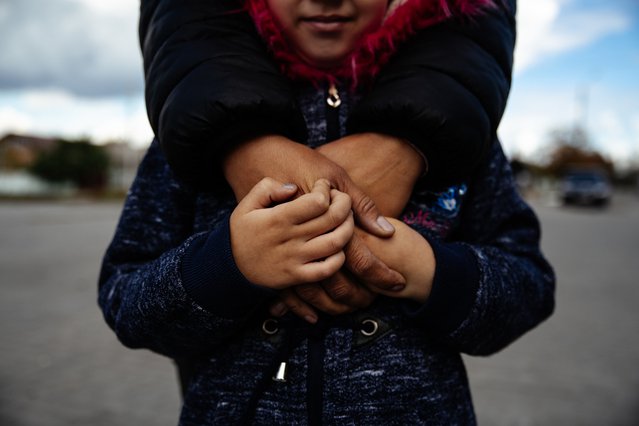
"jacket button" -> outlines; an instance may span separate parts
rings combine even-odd
[[[377,333],[377,332],[379,328],[378,322],[372,319],[366,319],[361,322],[361,326],[360,330],[361,334],[368,337],[372,336]]]
[[[270,318],[264,321],[262,325],[262,330],[265,334],[269,335],[273,335],[277,333],[278,333],[279,329],[277,320]]]

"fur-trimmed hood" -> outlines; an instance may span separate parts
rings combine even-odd
[[[350,80],[353,86],[374,78],[400,45],[418,31],[451,18],[460,18],[474,16],[494,6],[494,0],[392,0],[382,26],[377,30],[365,36],[359,45],[343,62],[341,66],[330,70],[316,69],[299,58],[284,35],[279,24],[274,17],[265,0],[247,0],[246,6],[254,21],[258,31],[264,39],[285,75],[294,79],[305,79],[316,83],[324,81],[332,82],[338,79]]]

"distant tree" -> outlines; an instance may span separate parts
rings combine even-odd
[[[582,126],[577,126],[570,128],[563,128],[552,131],[550,135],[551,143],[556,146],[570,146],[582,149],[583,150],[588,150],[592,148],[592,142],[589,134]]]
[[[101,189],[107,184],[109,165],[109,157],[103,148],[92,144],[86,140],[72,141],[58,140],[54,149],[41,154],[30,169],[33,174],[51,182],[71,182],[81,189]]]
[[[563,129],[552,132],[550,138],[550,148],[547,155],[546,168],[549,173],[558,176],[563,174],[572,169],[579,168],[596,168],[606,172],[611,178],[614,174],[614,164],[593,148],[588,133],[580,127],[570,129]]]

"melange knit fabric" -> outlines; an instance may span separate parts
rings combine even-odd
[[[535,215],[517,193],[507,161],[498,142],[470,181],[435,193],[418,187],[401,218],[428,239],[436,256],[437,266],[431,297],[424,305],[380,296],[369,308],[337,317],[322,316],[314,327],[291,315],[275,321],[268,316],[267,307],[276,295],[247,281],[235,265],[230,245],[229,215],[235,204],[231,195],[196,191],[175,179],[157,142],[153,141],[129,193],[113,240],[104,258],[99,284],[99,303],[107,322],[125,346],[148,349],[192,364],[194,372],[186,390],[180,425],[296,425],[315,424],[338,425],[467,425],[476,423],[468,383],[460,353],[487,355],[500,350],[545,319],[554,307],[554,274],[539,248],[540,230]],[[327,95],[322,90],[306,89],[298,93],[313,147],[325,142],[327,109],[316,102]],[[351,99],[345,91],[339,111],[342,130]],[[286,365],[285,382],[272,380],[283,361]]]

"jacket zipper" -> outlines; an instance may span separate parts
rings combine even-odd
[[[307,363],[308,363],[307,386],[308,414],[308,424],[311,426],[318,426],[322,424],[323,407],[324,368],[325,346],[324,341],[325,335],[325,331],[319,323],[315,327],[315,332],[309,333]],[[333,141],[341,137],[341,129],[339,117],[339,108],[341,101],[338,90],[334,83],[331,83],[327,91],[326,106],[326,143]]]
[[[331,83],[328,89],[326,103],[327,104],[326,111],[326,143],[339,139],[341,137],[341,133],[339,117],[339,107],[342,102],[340,98],[338,90],[335,84]]]
[[[323,390],[324,380],[323,376],[325,348],[324,343],[324,334],[322,333],[316,336],[311,335],[308,339],[308,365],[307,386],[308,408],[308,422],[309,426],[318,426],[322,425],[323,407]]]

